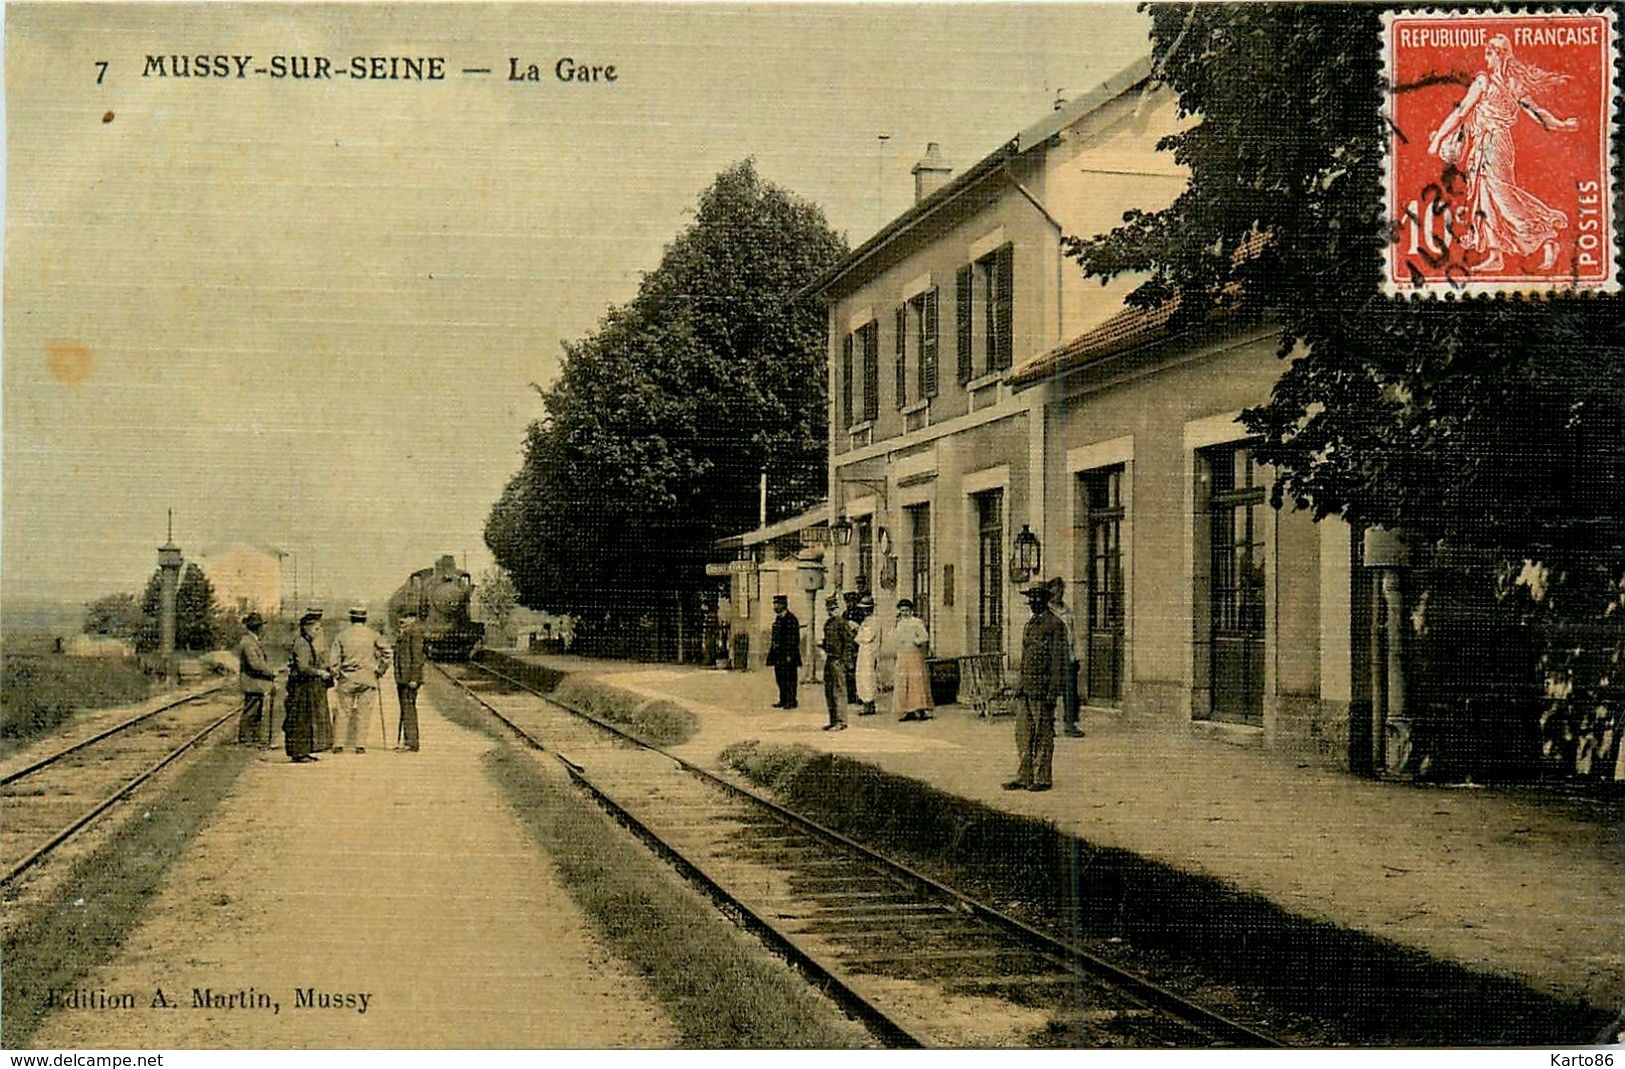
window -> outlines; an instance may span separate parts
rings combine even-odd
[[[911,547],[911,598],[914,603],[914,612],[926,625],[930,627],[931,589],[931,516],[929,503],[912,506],[905,509],[909,520]]]
[[[854,414],[853,374],[854,368],[854,335],[849,333],[844,337],[841,366],[842,416],[844,426],[851,426],[855,423]]]
[[[974,495],[977,518],[979,545],[978,634],[979,653],[1003,652],[1003,604],[1005,580],[1003,552],[1004,535],[1003,512],[1003,489],[998,489]]]
[[[857,547],[857,564],[856,589],[860,592],[869,592],[873,591],[874,567],[874,529],[872,517],[866,516],[855,520],[855,540]]]
[[[908,304],[912,328],[913,348],[918,355],[917,374],[917,392],[920,399],[928,399],[936,396],[938,383],[938,290],[933,288],[913,298]]]
[[[904,409],[907,404],[907,375],[908,305],[899,305],[895,311],[895,401],[897,409]]]
[[[1206,449],[1199,458],[1199,472],[1206,484],[1209,531],[1209,609],[1211,714],[1214,718],[1261,726],[1262,720],[1265,621],[1264,512],[1265,489],[1247,445],[1239,444]]]
[[[870,422],[878,417],[879,403],[878,391],[879,379],[879,333],[878,322],[871,321],[858,330],[857,335],[862,354],[863,384],[864,393],[863,406],[863,419]]]
[[[1013,245],[1006,244],[976,262],[978,296],[982,311],[984,370],[989,372],[1011,367],[1013,352],[1012,315],[1013,265]]]

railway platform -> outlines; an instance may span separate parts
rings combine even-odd
[[[1606,1009],[1625,1007],[1625,832],[1617,805],[1533,791],[1381,783],[1209,739],[1141,728],[1110,709],[1084,711],[1085,738],[1057,737],[1052,792],[1005,792],[1016,762],[1011,719],[982,719],[965,707],[942,706],[930,722],[899,723],[883,693],[878,716],[851,716],[849,731],[826,732],[821,686],[803,683],[798,710],[772,709],[776,694],[770,671],[738,672],[522,653],[521,659],[563,676],[591,679],[637,697],[675,700],[698,715],[699,730],[673,752],[702,765],[716,766],[723,747],[747,739],[831,751],[995,809],[1044,820],[1095,848],[1114,849],[1263,898],[1288,915],[1367,936],[1366,941],[1523,985],[1537,992]]]

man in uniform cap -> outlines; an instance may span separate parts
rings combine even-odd
[[[842,597],[845,605],[843,617],[850,625],[854,636],[862,622],[863,614],[860,604],[861,594],[858,590],[843,592]],[[848,705],[856,705],[859,701],[856,685],[854,665],[848,665],[846,684]]]
[[[1065,677],[1070,657],[1064,624],[1048,608],[1050,592],[1046,584],[1036,583],[1024,591],[1032,614],[1023,632],[1017,694],[1020,700],[1015,727],[1019,764],[1015,779],[1004,784],[1006,790],[1044,791],[1051,789],[1055,723],[1055,702],[1065,693]]]
[[[419,728],[415,701],[422,681],[426,659],[424,638],[415,611],[407,610],[401,614],[393,654],[396,688],[400,706],[399,745],[407,752],[419,752]]]
[[[237,738],[239,744],[254,743],[261,746],[268,745],[270,729],[266,699],[274,691],[275,673],[259,636],[263,626],[263,619],[258,612],[249,612],[242,621],[245,630],[238,647],[240,684],[243,695],[243,704],[239,719]]]
[[[359,753],[365,753],[363,725],[377,698],[378,680],[387,670],[389,651],[382,640],[366,623],[368,613],[364,607],[356,607],[349,610],[350,624],[337,635],[332,646],[330,660],[335,672],[339,707],[334,726],[334,753],[341,752],[348,747]]]
[[[799,670],[801,664],[799,619],[789,610],[787,595],[777,594],[771,599],[775,615],[770,634],[770,644],[765,663],[774,669],[779,698],[773,708],[793,709],[797,707],[797,690]]]
[[[825,601],[827,613],[821,645],[826,657],[825,664],[824,688],[829,720],[825,730],[846,730],[846,700],[847,682],[855,657],[855,627],[840,614],[841,598],[831,594]]]

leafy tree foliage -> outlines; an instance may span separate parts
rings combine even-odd
[[[194,563],[186,566],[180,578],[176,596],[176,648],[182,650],[210,650],[216,647],[218,611],[212,586],[201,567]],[[136,639],[137,652],[150,653],[159,649],[161,638],[161,570],[155,570],[145,588],[140,604],[143,621]]]
[[[517,590],[512,579],[502,567],[494,567],[483,571],[476,585],[476,593],[485,621],[490,629],[505,634],[517,606]]]
[[[1316,512],[1405,531],[1418,551],[1423,636],[1430,589],[1450,587],[1458,605],[1466,598],[1481,629],[1511,619],[1530,637],[1551,698],[1542,716],[1547,754],[1573,767],[1610,772],[1625,688],[1625,365],[1620,299],[1398,301],[1381,295],[1379,257],[1395,223],[1384,217],[1380,184],[1384,136],[1378,52],[1380,9],[1361,5],[1157,5],[1152,5],[1154,62],[1191,124],[1161,145],[1191,172],[1188,189],[1164,212],[1130,212],[1121,227],[1097,239],[1072,242],[1072,251],[1090,275],[1145,274],[1130,303],[1149,307],[1179,294],[1186,323],[1209,315],[1264,316],[1279,324],[1283,372],[1268,401],[1245,414],[1262,459],[1277,466],[1276,493]],[[1486,681],[1489,665],[1468,657],[1458,691]]]
[[[112,637],[134,643],[141,631],[145,621],[138,601],[134,594],[127,592],[103,596],[87,604],[83,629],[85,633]]]
[[[546,415],[528,428],[523,463],[488,516],[485,539],[526,606],[582,614],[594,625],[606,615],[628,619],[669,609],[703,581],[703,564],[714,539],[755,525],[759,472],[767,471],[776,516],[805,509],[824,495],[826,441],[825,316],[817,304],[794,300],[799,290],[847,252],[844,240],[830,229],[818,207],[762,180],[748,159],[725,170],[700,196],[693,222],[676,237],[630,303],[610,309],[594,333],[567,345],[560,380],[541,392]]]

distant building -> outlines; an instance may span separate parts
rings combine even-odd
[[[223,609],[241,614],[252,610],[267,616],[280,616],[283,607],[282,588],[282,558],[284,554],[272,547],[237,542],[207,549],[200,555],[202,567],[214,590],[217,604]]]
[[[828,504],[821,503],[806,512],[738,535],[718,540],[714,548],[729,559],[707,565],[707,574],[724,582],[716,592],[716,624],[727,638],[708,637],[707,646],[722,645],[732,651],[736,636],[747,635],[749,664],[754,668],[764,665],[773,621],[772,597],[783,594],[802,625],[802,655],[804,664],[811,662],[816,623],[823,618],[818,603],[828,581],[824,566],[825,547],[828,543]]]

